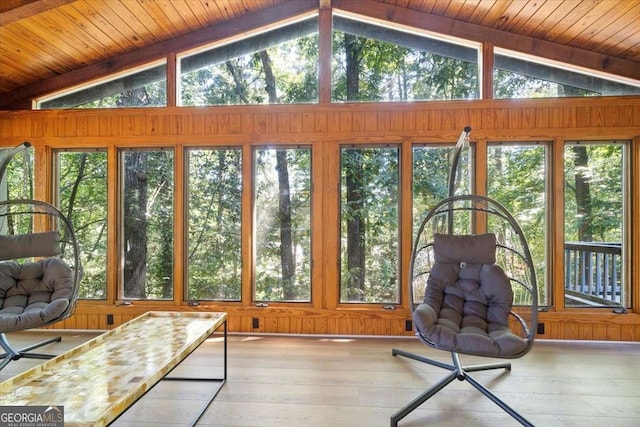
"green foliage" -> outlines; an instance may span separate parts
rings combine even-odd
[[[397,303],[399,299],[398,267],[399,261],[399,148],[346,148],[342,150],[341,163],[341,300],[345,302],[352,301],[378,303],[388,302]],[[348,261],[348,221],[360,217],[364,219],[363,241],[364,271],[357,267],[350,267]],[[352,180],[358,190],[358,198],[354,199],[347,194],[348,180]],[[355,286],[359,282],[365,283],[363,287]],[[354,176],[356,170],[361,171]]]
[[[241,217],[242,209],[241,202],[242,188],[241,149],[190,149],[188,153],[189,176],[188,180],[188,240],[187,267],[188,271],[187,298],[191,300],[241,300]]]
[[[264,148],[255,150],[255,198],[254,202],[255,216],[255,245],[256,249],[255,264],[255,299],[259,301],[310,301],[311,294],[311,150],[307,148],[283,149]],[[283,225],[279,201],[284,195],[290,204],[290,229],[285,231],[291,232],[291,248],[283,248],[289,243],[282,237]],[[276,168],[276,156],[280,150],[285,151],[288,176],[288,194],[282,194],[284,190],[279,182],[282,177]],[[285,280],[281,258],[283,250],[292,251],[294,263],[294,270],[291,281]]]
[[[79,297],[83,299],[106,299],[106,271],[105,266],[107,238],[107,158],[106,151],[89,152],[79,151],[58,152],[59,173],[59,207],[72,223],[80,249],[82,266],[84,271],[79,293]]]
[[[477,64],[445,57],[428,52],[411,49],[382,41],[355,36],[359,56],[358,65],[359,83],[357,101],[400,101],[454,99],[472,99],[479,97]],[[347,101],[347,74],[345,58],[347,54],[343,33],[333,32],[333,64],[332,97],[334,101]]]

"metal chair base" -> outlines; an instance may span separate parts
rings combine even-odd
[[[29,346],[18,350],[11,346],[4,333],[0,333],[0,346],[6,353],[0,354],[0,370],[7,366],[11,361],[18,360],[21,358],[46,359],[50,359],[57,356],[48,354],[36,353],[30,352],[32,350],[54,342],[61,342],[62,338],[61,336],[55,337]]]
[[[462,367],[458,353],[451,352],[452,356],[453,364],[448,364],[394,348],[392,351],[392,356],[401,356],[442,368],[451,371],[451,373],[432,386],[390,417],[390,427],[397,427],[399,421],[441,390],[454,380],[467,381],[478,390],[524,426],[533,427],[533,424],[528,421],[471,376],[470,377],[469,372],[473,372],[497,369],[502,369],[511,370],[511,363],[501,363],[466,366]]]

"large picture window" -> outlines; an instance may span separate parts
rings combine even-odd
[[[242,153],[240,149],[230,148],[214,148],[210,149],[187,149],[187,190],[188,198],[186,268],[188,270],[186,300],[219,300],[236,301],[241,299],[242,259],[241,255],[242,243],[241,239]]]
[[[399,221],[399,148],[394,146],[376,147],[365,147],[350,146],[341,148],[341,206],[340,235],[341,247],[340,276],[340,303],[399,303],[399,250],[400,246]]]
[[[180,59],[180,104],[186,106],[281,103],[306,103],[317,102],[318,92],[317,84],[318,52],[318,18],[312,18],[242,40],[185,56]]]
[[[57,177],[58,176],[56,191],[59,209],[71,222],[78,242],[83,270],[83,275],[79,291],[79,299],[106,299],[107,281],[106,275],[107,239],[107,150],[64,150],[56,152]]]
[[[478,70],[478,49],[464,45],[389,28],[335,15],[333,22],[332,100],[337,102],[354,101],[397,101],[474,99],[479,97]]]
[[[505,144],[490,144],[487,150],[487,192],[488,196],[498,201],[512,214],[524,232],[535,266],[538,284],[539,298],[540,305],[549,305],[549,290],[546,285],[548,269],[545,268],[548,258],[547,229],[548,209],[548,196],[547,184],[549,180],[547,161],[547,145],[540,143],[515,143]]]
[[[626,266],[627,228],[626,224],[627,212],[627,203],[625,197],[628,191],[627,173],[628,169],[626,150],[629,142],[621,141],[601,141],[597,142],[575,141],[565,144],[565,225],[565,249],[564,253],[565,267],[565,306],[570,307],[601,307],[605,306],[626,307],[629,303],[628,270]]]
[[[306,147],[298,148],[259,148],[254,151],[254,193],[255,279],[254,300],[259,301],[274,301],[307,302],[311,300],[311,149]]]
[[[122,273],[121,297],[127,299],[173,299],[173,253],[174,157],[172,149],[124,149],[120,152],[121,190],[120,208],[121,212],[120,239]]]

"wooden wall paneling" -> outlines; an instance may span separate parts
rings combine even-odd
[[[347,304],[339,305],[338,286],[325,286],[324,283],[339,283],[339,143],[402,142],[403,162],[411,164],[411,142],[442,142],[457,138],[462,126],[472,125],[472,139],[484,144],[492,138],[518,141],[552,139],[552,217],[550,223],[553,243],[550,265],[552,283],[562,283],[563,195],[562,162],[565,139],[632,137],[632,177],[639,177],[640,159],[640,97],[604,98],[596,99],[569,99],[514,101],[505,100],[445,103],[439,102],[373,105],[364,103],[326,106],[257,106],[192,109],[186,108],[70,111],[0,112],[0,146],[13,146],[29,138],[36,149],[36,179],[40,193],[49,199],[50,147],[107,147],[109,176],[108,195],[109,201],[108,222],[117,225],[117,153],[119,147],[176,144],[179,150],[183,144],[243,144],[244,176],[251,176],[251,146],[256,143],[273,142],[293,143],[303,141],[312,145],[314,160],[314,189],[320,200],[321,213],[313,213],[322,226],[322,239],[315,248],[321,274],[314,277],[313,303],[311,311],[288,310],[273,312],[274,306],[258,312],[252,306],[250,285],[253,272],[243,269],[243,304],[234,306],[214,305],[198,309],[224,310],[230,312],[230,331],[261,332],[252,328],[251,319],[258,316],[269,331],[298,333],[391,334],[412,335],[403,329],[408,312],[379,310],[374,307],[352,310]],[[548,313],[540,314],[547,330],[544,338],[571,339],[639,339],[638,314],[598,316],[603,310],[587,312],[564,308],[563,291],[560,285],[553,295],[555,304]],[[174,303],[140,304],[130,311],[113,305],[117,298],[117,268],[109,268],[106,304],[80,301],[76,315],[61,325],[68,327],[96,329],[107,327],[105,314],[112,312],[116,323],[150,309],[166,309]],[[639,198],[632,196],[632,265],[639,265],[640,228],[638,224]],[[116,226],[108,230],[108,265],[117,265]],[[250,187],[243,190],[243,224],[250,224],[252,199]],[[243,260],[245,267],[251,258],[251,229],[245,226],[243,230]],[[640,307],[639,274],[634,268],[632,279],[634,312]],[[410,196],[403,195],[403,210],[411,210]],[[410,179],[403,176],[402,184],[410,195]],[[633,178],[631,192],[636,195],[640,184]],[[241,305],[249,311],[237,310]],[[192,309],[181,305],[180,310]]]

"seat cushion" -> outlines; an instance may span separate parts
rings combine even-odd
[[[48,258],[37,261],[20,264],[14,261],[0,261],[0,332],[11,332],[39,327],[50,323],[58,319],[66,310],[70,303],[73,293],[74,286],[72,269],[62,260],[58,258]]]
[[[527,341],[511,332],[509,328],[509,317],[513,299],[513,292],[508,278],[500,266],[495,264],[495,237],[491,235],[474,236],[445,236],[440,238],[441,247],[435,240],[434,248],[436,255],[436,260],[428,277],[424,300],[413,312],[413,318],[417,330],[428,343],[437,348],[458,353],[497,357],[514,357],[527,349]]]

